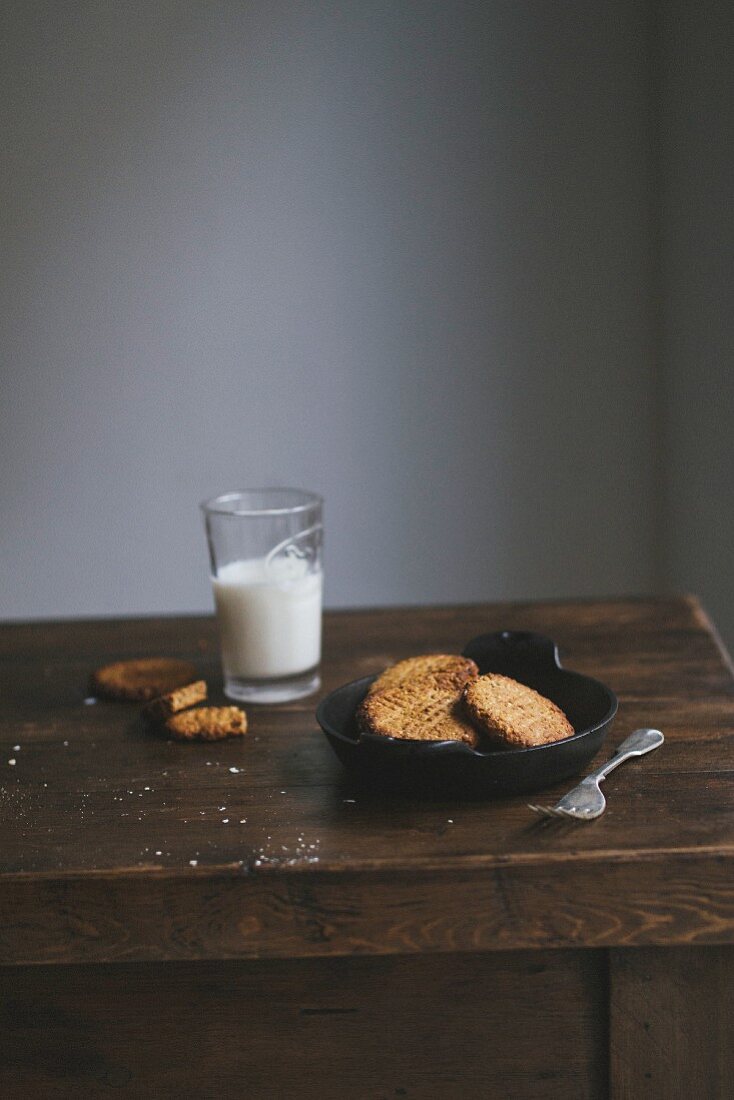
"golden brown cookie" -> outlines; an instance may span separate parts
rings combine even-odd
[[[461,655],[436,654],[428,654],[402,660],[387,668],[372,684],[369,689],[370,694],[416,678],[434,675],[448,676],[454,680],[458,686],[462,686],[469,680],[478,675],[478,668],[474,661]]]
[[[92,692],[115,699],[142,701],[149,700],[172,691],[189,683],[196,679],[196,668],[188,662],[169,658],[143,658],[134,660],[116,662],[96,670],[91,677]]]
[[[165,727],[176,739],[185,740],[201,739],[209,741],[222,739],[232,736],[241,736],[247,732],[247,718],[244,711],[234,705],[224,707],[201,707],[190,709],[174,715],[165,722]]]
[[[440,741],[449,740],[465,742],[473,747],[479,740],[477,732],[464,717],[460,707],[462,684],[457,684],[453,675],[430,674],[399,682],[366,695],[358,710],[358,722],[363,731],[393,738],[424,741]]]
[[[510,678],[497,674],[486,674],[468,683],[465,688],[462,701],[465,714],[476,727],[493,741],[508,747],[520,748],[546,744],[572,736],[574,730],[563,711],[551,701],[530,688]]]
[[[152,723],[164,722],[168,718],[203,701],[207,698],[207,683],[203,680],[198,680],[154,699],[143,708],[142,713],[145,719]]]

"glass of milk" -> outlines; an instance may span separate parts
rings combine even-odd
[[[220,496],[202,504],[210,556],[212,584],[220,634],[225,694],[232,699],[265,703],[283,702],[308,695],[319,688],[318,665],[321,657],[323,501],[317,494],[297,489],[276,488],[245,490]]]

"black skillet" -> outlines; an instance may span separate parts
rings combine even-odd
[[[503,750],[476,748],[454,741],[430,742],[408,741],[359,732],[354,714],[374,677],[366,677],[344,685],[323,698],[315,714],[335,753],[354,776],[372,786],[434,796],[488,797],[535,790],[555,784],[582,771],[598,751],[619,707],[615,694],[602,683],[590,677],[562,668],[555,643],[541,634],[507,631],[480,635],[468,643],[463,652],[477,663],[480,674],[494,672],[509,676],[548,697],[564,711],[575,731],[571,737],[546,745],[522,749]]]

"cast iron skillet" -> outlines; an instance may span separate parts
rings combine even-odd
[[[366,677],[344,685],[322,699],[315,716],[339,759],[359,779],[369,784],[416,794],[481,797],[535,790],[552,785],[582,771],[600,747],[619,707],[615,694],[599,681],[561,667],[555,642],[536,633],[505,631],[480,635],[468,643],[463,653],[477,663],[481,674],[494,671],[525,683],[553,701],[565,712],[575,731],[573,736],[548,745],[516,750],[473,749],[460,741],[416,742],[360,733],[354,714],[374,677]]]

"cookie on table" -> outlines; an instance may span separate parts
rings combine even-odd
[[[473,747],[479,742],[478,733],[461,712],[461,694],[464,682],[458,684],[452,675],[430,674],[398,682],[366,695],[358,710],[358,723],[363,732],[404,740],[427,741],[461,741]]]
[[[469,680],[478,675],[478,667],[472,659],[460,655],[446,654],[427,654],[402,660],[389,667],[373,681],[369,689],[369,694],[410,681],[418,677],[435,676],[447,677],[453,680],[457,686],[462,686]]]
[[[244,735],[247,730],[247,717],[243,710],[233,705],[223,707],[197,707],[175,714],[166,720],[165,729],[177,740],[193,740],[197,739],[209,741]]]
[[[175,690],[196,680],[197,671],[194,665],[186,661],[171,658],[155,657],[115,662],[98,669],[92,674],[90,682],[92,691],[96,694],[117,700],[147,701]]]
[[[573,735],[574,729],[563,711],[554,703],[534,690],[506,676],[492,673],[480,676],[466,685],[462,701],[464,712],[473,725],[497,744],[509,748],[522,748],[548,744]]]
[[[143,709],[142,713],[145,719],[152,723],[164,722],[171,716],[206,700],[207,696],[207,683],[203,680],[197,680],[173,691],[160,696],[147,703]]]

